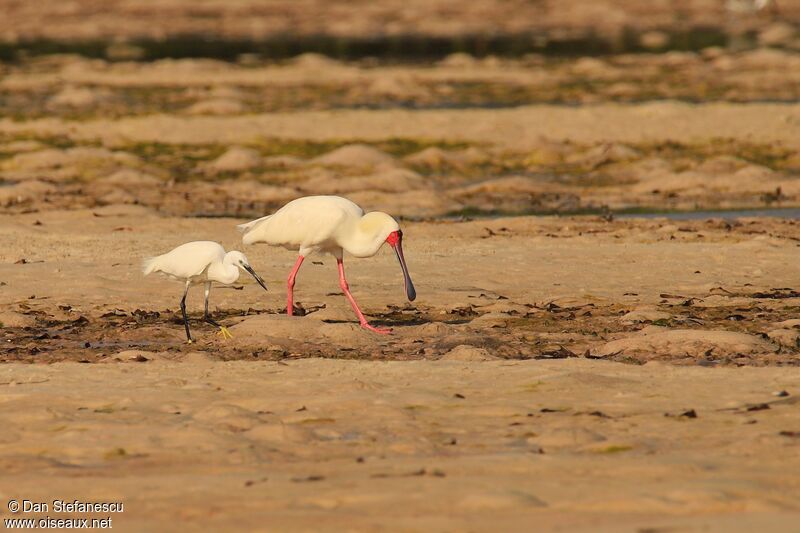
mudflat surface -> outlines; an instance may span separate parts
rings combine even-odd
[[[233,219],[165,218],[137,205],[85,210],[55,211],[3,216],[0,226],[0,271],[3,335],[0,356],[4,361],[115,360],[125,350],[138,349],[175,359],[190,351],[202,350],[215,359],[273,359],[320,356],[366,359],[437,359],[462,344],[508,359],[599,357],[631,362],[661,360],[693,365],[796,365],[798,351],[800,294],[792,284],[800,234],[794,220],[756,218],[730,222],[718,219],[672,222],[664,219],[608,221],[599,217],[522,217],[466,222],[445,221],[404,223],[406,256],[420,297],[412,305],[404,300],[400,268],[387,250],[370,259],[344,260],[355,296],[375,322],[395,329],[394,336],[377,336],[360,329],[336,281],[335,263],[327,256],[310,257],[297,280],[296,299],[306,316],[285,317],[285,278],[295,259],[292,251],[253,245],[242,250],[272,290],[265,292],[245,275],[232,287],[212,289],[210,310],[234,333],[234,340],[224,341],[200,321],[202,289],[190,290],[188,305],[199,344],[186,347],[178,304],[182,284],[155,276],[141,276],[142,258],[169,251],[180,234],[183,240],[217,239],[228,249],[242,249]]]

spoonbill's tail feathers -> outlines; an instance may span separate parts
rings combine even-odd
[[[142,266],[143,275],[149,275],[157,269],[157,265],[158,257],[152,257],[144,260]]]
[[[247,223],[237,225],[237,229],[242,233],[245,234],[252,230],[253,228],[261,222],[270,218],[273,215],[269,215],[262,217]]]

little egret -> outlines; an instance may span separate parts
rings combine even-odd
[[[250,244],[262,242],[299,251],[299,256],[288,277],[287,314],[293,315],[293,290],[297,273],[305,257],[314,252],[328,252],[337,259],[340,286],[356,314],[362,327],[378,333],[389,334],[390,330],[377,328],[369,324],[350,292],[343,268],[343,250],[356,257],[372,257],[386,241],[394,250],[400,264],[404,278],[405,290],[410,302],[417,297],[404,258],[402,246],[403,234],[396,220],[387,214],[380,212],[365,213],[359,206],[347,199],[335,196],[310,196],[293,200],[271,215],[237,226],[243,234],[243,244]]]
[[[174,279],[185,281],[185,289],[180,304],[188,343],[193,341],[186,312],[186,299],[189,288],[192,284],[205,283],[204,321],[217,327],[223,338],[233,338],[226,327],[213,320],[209,315],[208,300],[212,282],[216,282],[226,285],[234,283],[239,277],[239,269],[243,269],[252,275],[262,288],[267,291],[267,286],[259,275],[253,270],[244,254],[238,251],[226,252],[220,244],[210,241],[195,241],[181,245],[162,255],[145,260],[143,267],[144,276],[154,272],[160,272]]]

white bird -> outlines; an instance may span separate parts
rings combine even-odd
[[[749,14],[758,12],[768,7],[769,7],[775,12],[777,12],[777,0],[726,0],[725,7],[729,12],[736,13],[747,13]]]
[[[271,215],[237,226],[243,234],[243,244],[264,243],[298,250],[299,256],[288,277],[287,314],[293,316],[293,290],[297,273],[305,257],[314,252],[328,252],[337,259],[340,286],[356,314],[362,327],[380,333],[389,333],[390,330],[377,328],[369,324],[350,292],[343,268],[343,250],[356,257],[370,257],[376,254],[385,241],[394,249],[403,273],[406,295],[411,302],[416,298],[416,293],[407,269],[402,248],[402,233],[396,220],[382,212],[365,213],[359,206],[347,199],[335,196],[310,196],[293,200]]]
[[[216,282],[226,285],[234,283],[239,277],[239,268],[249,272],[266,291],[266,285],[260,276],[253,270],[244,254],[238,251],[226,252],[220,244],[210,241],[193,241],[179,246],[167,253],[145,260],[143,266],[144,276],[157,271],[175,279],[185,281],[185,289],[180,304],[188,343],[192,342],[185,303],[189,287],[193,284],[205,283],[204,321],[218,327],[224,339],[232,336],[229,331],[210,317],[208,309],[208,300],[212,282]]]

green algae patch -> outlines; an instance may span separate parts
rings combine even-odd
[[[592,450],[594,453],[603,454],[615,454],[627,452],[633,450],[633,446],[625,445],[612,445]]]

